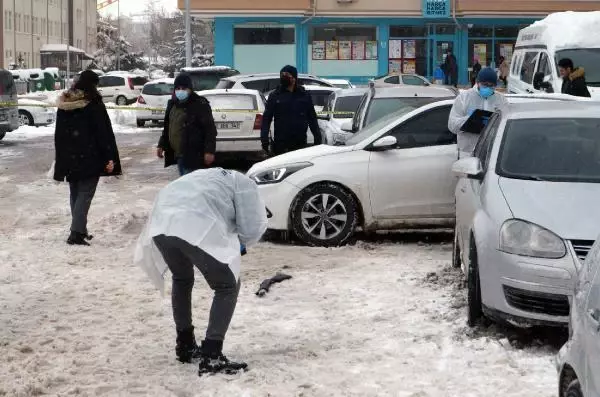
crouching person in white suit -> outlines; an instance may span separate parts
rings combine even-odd
[[[194,359],[199,359],[199,374],[220,372],[235,373],[246,368],[247,364],[229,361],[222,353],[223,342],[235,309],[240,287],[241,244],[248,247],[258,242],[267,227],[266,209],[254,182],[239,172],[214,168],[195,171],[172,182],[159,192],[148,222],[138,242],[135,260],[148,274],[158,288],[163,292],[166,269],[172,272],[172,306],[177,335],[176,342],[176,356],[180,362],[190,362]],[[200,270],[214,294],[205,338],[199,348],[196,343],[192,321],[191,298],[194,281],[194,265]]]

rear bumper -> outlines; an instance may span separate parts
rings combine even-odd
[[[139,121],[164,121],[165,116],[165,112],[164,111],[160,112],[155,112],[146,110],[142,110],[136,109],[136,119]]]

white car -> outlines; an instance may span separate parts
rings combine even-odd
[[[262,94],[256,90],[238,89],[223,90],[216,89],[214,90],[205,90],[198,93],[208,100],[211,106],[216,127],[218,132],[217,139],[217,152],[262,152],[261,139],[260,140],[263,114],[265,109],[266,101]]]
[[[591,397],[600,396],[600,235],[588,255],[583,267],[579,273],[578,280],[571,305],[571,310],[568,342],[562,347],[557,358],[557,366],[559,377],[559,397]]]
[[[451,167],[457,156],[456,136],[448,130],[447,123],[453,100],[444,100],[418,108],[407,107],[375,122],[353,136],[342,146],[319,145],[278,156],[254,165],[247,173],[257,183],[270,215],[269,229],[294,233],[298,238],[309,245],[324,246],[336,246],[345,243],[359,227],[365,230],[390,229],[410,227],[428,227],[451,226],[455,223],[454,188],[456,181],[451,172]]]
[[[430,86],[431,82],[424,77],[416,74],[406,73],[397,73],[395,74],[391,74],[378,77],[373,80],[375,86],[383,87],[388,86],[397,86],[401,85],[418,86]]]
[[[345,89],[336,91],[331,94],[323,109],[323,113],[319,115],[319,126],[324,138],[323,143],[334,145],[342,144],[353,135],[351,132],[343,131],[341,127],[346,123],[351,122],[354,115],[357,111],[363,97],[368,88],[353,88],[351,89]]]
[[[131,74],[115,74],[108,73],[99,77],[98,91],[102,96],[104,102],[113,102],[120,106],[124,106],[135,102],[140,94],[143,87],[148,81],[147,78]]]
[[[216,86],[217,89],[248,89],[257,90],[266,95],[266,93],[271,92],[279,87],[280,83],[280,73],[258,73],[256,74],[241,74],[231,75],[227,77],[223,77]],[[304,86],[310,86],[312,85],[324,87],[329,87],[333,88],[332,84],[315,76],[304,74],[298,74],[298,84]]]
[[[136,113],[137,127],[143,127],[147,121],[150,121],[156,123],[164,121],[166,107],[168,102],[171,98],[174,90],[174,78],[165,78],[152,81],[145,84],[137,100],[137,106],[143,108],[155,108],[151,110],[137,110]]]
[[[56,110],[52,107],[48,107],[47,103],[40,101],[28,99],[18,99],[18,108],[19,126],[45,126],[54,123],[56,119]]]
[[[331,94],[341,89],[336,88],[309,85],[303,86],[303,88],[308,92],[311,97],[315,109],[318,113],[322,112],[328,101]]]
[[[325,79],[325,81],[326,81],[333,85],[334,87],[342,89],[351,89],[356,87],[348,80],[342,79]]]
[[[460,176],[456,189],[456,224],[454,266],[462,266],[468,285],[468,322],[472,327],[482,315],[519,326],[542,324],[567,326],[569,316],[569,305],[578,272],[598,233],[600,222],[600,212],[596,209],[600,198],[600,119],[597,102],[539,100],[531,103],[513,103],[504,112],[495,114],[482,133],[473,156],[459,160],[453,166],[453,171]]]

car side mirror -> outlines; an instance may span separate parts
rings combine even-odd
[[[476,157],[469,157],[458,160],[452,166],[452,172],[460,177],[465,177],[470,179],[481,180],[483,179],[483,172],[480,159]]]
[[[372,150],[375,151],[384,151],[396,148],[398,144],[397,139],[393,136],[389,135],[376,140],[372,145]]]
[[[354,132],[353,129],[352,121],[345,121],[341,126],[342,131],[349,132]]]

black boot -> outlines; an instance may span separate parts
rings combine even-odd
[[[85,234],[80,233],[72,231],[71,232],[66,242],[70,245],[79,245],[88,246],[90,245],[86,240],[87,235]]]
[[[199,365],[199,376],[206,374],[224,373],[229,375],[236,374],[241,371],[247,369],[247,364],[243,362],[233,362],[226,358],[222,353],[223,341],[209,340],[207,339],[202,342],[202,346],[200,347],[201,357]]]
[[[176,355],[179,362],[186,363],[191,363],[193,358],[200,358],[200,352],[194,336],[194,327],[183,331],[177,330],[176,347]]]

